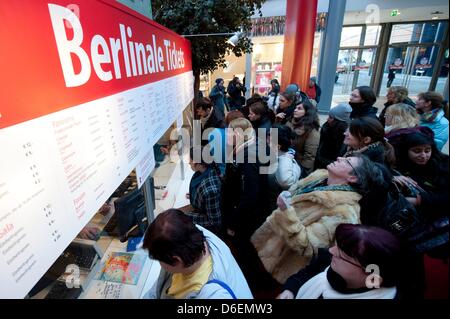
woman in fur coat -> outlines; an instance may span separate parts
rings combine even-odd
[[[266,220],[262,226],[256,230],[251,239],[266,270],[280,283],[284,283],[288,277],[307,265],[317,253],[318,248],[328,248],[333,244],[335,228],[342,223],[348,223],[355,224],[360,223],[360,207],[358,202],[369,189],[378,183],[385,182],[380,180],[382,165],[370,161],[367,157],[362,155],[354,157],[340,158],[328,165],[326,170],[317,170],[291,187],[288,192],[283,192],[277,199],[278,208]]]

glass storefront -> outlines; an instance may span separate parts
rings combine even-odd
[[[380,95],[385,95],[389,86],[394,85],[404,86],[408,88],[410,96],[416,96],[418,93],[428,91],[436,68],[438,80],[435,90],[442,93],[444,89],[445,82],[448,75],[448,48],[446,51],[447,58],[439,59],[438,53],[440,48],[443,44],[444,36],[448,23],[447,21],[403,24],[393,25],[389,42],[389,46],[380,91]]]
[[[339,102],[347,100],[349,94],[355,87],[363,85],[373,86],[376,92],[378,87],[374,87],[374,83],[379,83],[379,96],[385,96],[388,88],[392,85],[403,86],[408,88],[411,96],[415,97],[418,93],[430,90],[435,90],[442,93],[448,77],[448,48],[443,56],[438,54],[440,49],[444,44],[444,36],[448,27],[448,21],[431,21],[429,22],[393,24],[388,43],[380,43],[380,36],[382,32],[388,25],[378,26],[347,26],[343,28],[341,36],[341,47],[339,53],[336,74],[336,81],[333,92],[333,100]],[[385,57],[377,55],[381,47],[387,47],[388,49]],[[380,66],[380,71],[375,73],[378,59],[386,62]],[[436,76],[436,86],[433,85],[433,76]]]
[[[358,86],[371,84],[375,65],[381,30],[381,26],[351,26],[344,27],[341,34],[340,49],[338,57],[336,72],[335,84],[333,92],[333,99],[337,103],[347,101],[350,94],[353,89]]]
[[[373,71],[377,48],[369,48],[367,49],[345,49],[339,51],[338,61],[336,73],[336,78],[334,90],[334,95],[344,95],[348,96],[352,90],[352,88],[363,85],[369,85]]]

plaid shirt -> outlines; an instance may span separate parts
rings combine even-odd
[[[198,188],[195,198],[190,199],[195,211],[186,214],[193,218],[193,222],[202,226],[207,227],[216,226],[214,227],[221,228],[221,179],[213,168],[208,175],[201,182]]]

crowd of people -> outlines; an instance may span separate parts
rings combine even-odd
[[[190,165],[195,173],[191,181],[189,191],[190,205],[161,213],[150,226],[144,238],[144,246],[152,257],[160,262],[162,269],[158,282],[146,296],[152,298],[252,298],[265,289],[266,296],[287,299],[301,298],[369,299],[423,299],[427,290],[424,260],[430,257],[448,265],[448,156],[440,152],[448,139],[449,123],[445,111],[446,102],[438,92],[426,92],[419,94],[415,102],[410,99],[406,87],[391,86],[387,94],[387,101],[380,113],[374,105],[378,97],[370,86],[360,86],[353,90],[348,101],[331,108],[326,122],[320,125],[317,107],[320,97],[320,89],[313,78],[304,92],[295,84],[290,84],[283,92],[277,80],[271,80],[272,87],[266,96],[254,95],[245,101],[245,88],[236,77],[228,86],[226,97],[223,79],[217,79],[209,97],[199,98],[194,107],[203,132],[208,130],[208,139],[190,149]],[[261,154],[276,148],[276,160],[270,163],[260,162]],[[208,152],[214,159],[213,163],[195,158],[195,149],[202,154]],[[266,173],[260,173],[265,166],[274,166]]]

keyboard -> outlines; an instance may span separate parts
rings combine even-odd
[[[57,278],[66,272],[67,266],[74,264],[81,268],[87,269],[88,270],[92,269],[98,257],[97,253],[94,247],[89,245],[75,243],[71,243],[55,262],[48,271],[49,275]]]
[[[97,256],[97,253],[94,248],[90,249],[90,248],[81,247],[78,251],[76,256],[75,257],[74,263],[80,267],[83,268],[87,269],[91,269]]]

